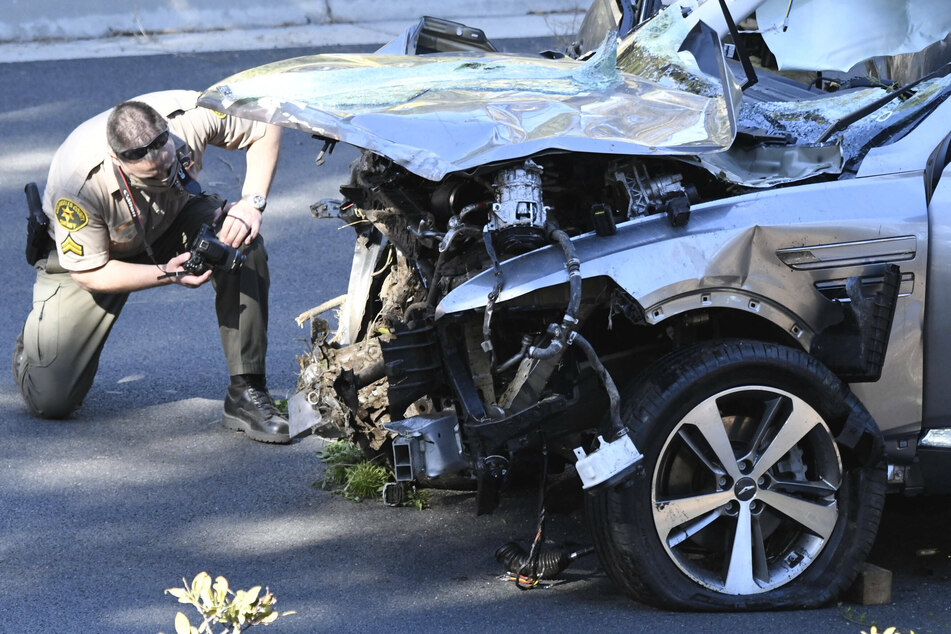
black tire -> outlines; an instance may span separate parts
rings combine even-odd
[[[828,603],[850,584],[873,544],[884,502],[886,485],[881,436],[869,413],[843,383],[817,360],[800,350],[754,341],[731,340],[707,343],[677,351],[655,363],[623,392],[622,416],[644,458],[636,472],[620,485],[595,491],[586,497],[587,515],[598,556],[609,576],[630,597],[662,607],[698,610],[746,610],[812,607]]]

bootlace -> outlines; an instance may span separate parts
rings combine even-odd
[[[267,411],[271,413],[277,413],[279,412],[268,392],[251,387],[252,388],[248,388],[248,393],[251,400],[258,409]]]

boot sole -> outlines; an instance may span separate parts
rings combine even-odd
[[[291,444],[291,439],[289,435],[275,434],[270,434],[255,430],[250,429],[247,422],[237,417],[224,413],[222,421],[223,426],[230,430],[244,432],[250,439],[260,442],[271,444]]]

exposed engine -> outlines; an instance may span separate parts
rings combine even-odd
[[[665,213],[674,227],[687,223],[691,202],[698,199],[698,186],[708,189],[707,197],[723,196],[716,181],[691,165],[671,162],[650,163],[636,159],[613,160],[593,155],[584,160],[553,155],[452,175],[438,183],[427,181],[373,153],[365,152],[351,167],[351,183],[341,188],[345,200],[313,207],[319,216],[339,207],[339,217],[354,227],[373,261],[363,267],[372,271],[363,306],[348,306],[349,311],[363,314],[356,334],[346,342],[330,336],[325,323],[314,329],[314,350],[301,358],[300,389],[336,429],[368,450],[388,452],[393,443],[397,474],[406,479],[440,476],[454,470],[472,474],[483,485],[500,478],[520,451],[538,445],[538,420],[545,418],[545,434],[552,440],[564,439],[560,452],[568,463],[573,448],[592,439],[591,426],[562,415],[583,400],[578,386],[599,396],[584,398],[610,411],[608,429],[621,430],[617,412],[617,387],[582,331],[584,322],[607,305],[612,306],[609,320],[621,316],[634,324],[640,317],[619,297],[588,289],[582,299],[578,260],[569,237],[590,231],[611,236],[617,223]],[[499,262],[552,244],[562,251],[569,282],[567,290],[533,295],[531,305],[513,303],[500,310],[496,303],[505,284]],[[496,271],[481,314],[464,320],[433,321],[437,305],[449,293],[487,269]],[[423,457],[414,436],[434,445]],[[449,446],[435,441],[447,436],[455,439]]]

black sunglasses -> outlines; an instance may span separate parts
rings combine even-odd
[[[117,153],[118,157],[124,160],[131,161],[136,161],[141,159],[151,152],[162,148],[167,142],[170,134],[167,128],[147,144],[143,146],[122,151]]]

